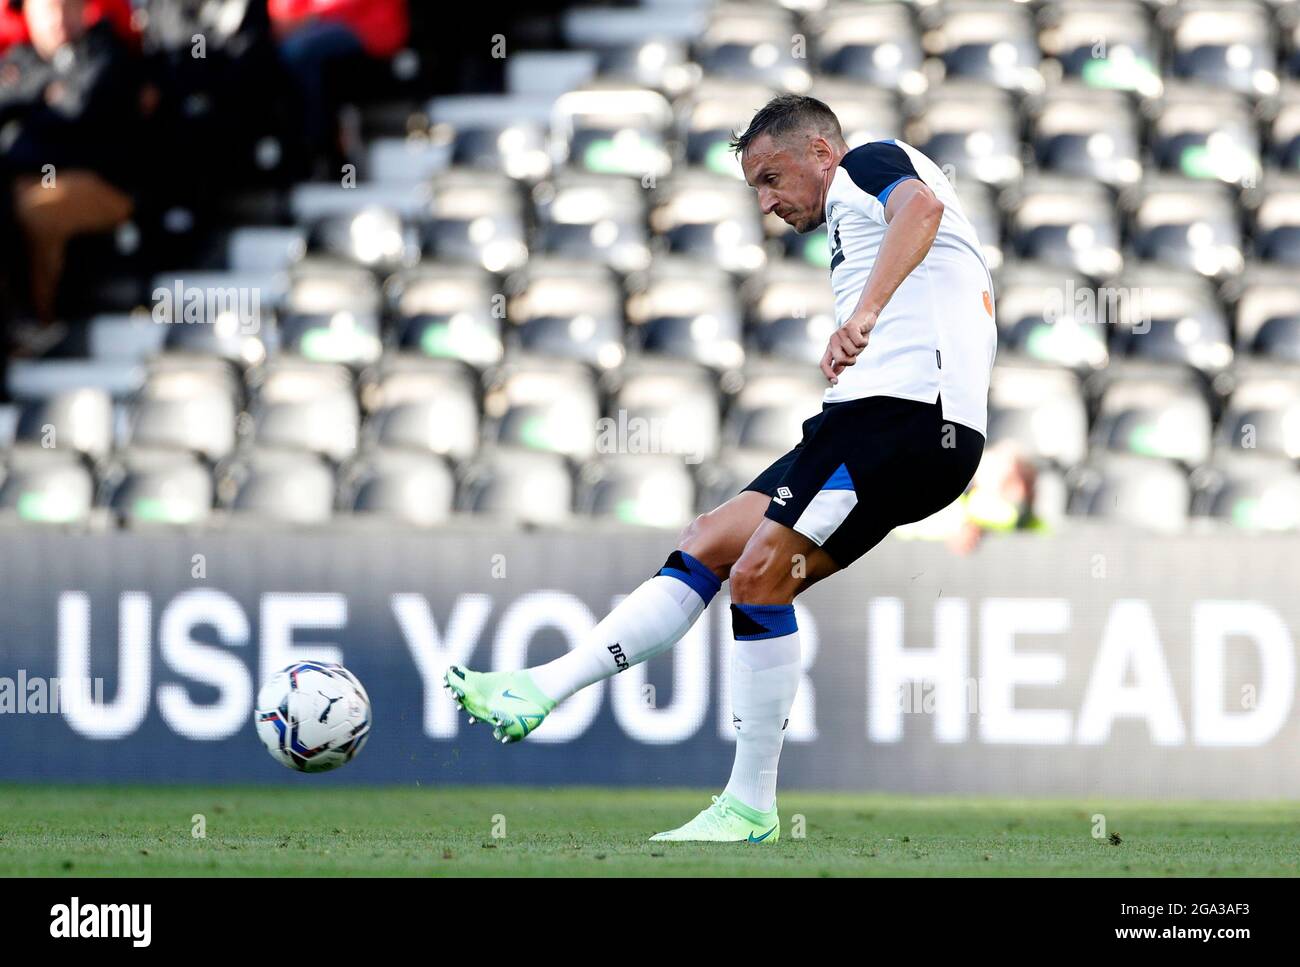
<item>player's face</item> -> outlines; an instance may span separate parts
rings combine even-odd
[[[757,191],[761,210],[764,214],[774,213],[801,234],[812,231],[824,222],[824,186],[826,166],[831,157],[829,147],[823,138],[813,137],[800,148],[798,139],[790,139],[793,143],[776,143],[768,134],[762,134],[752,142],[742,156],[742,167],[747,183]]]

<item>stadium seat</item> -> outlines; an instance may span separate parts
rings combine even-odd
[[[1028,176],[1015,188],[1004,192],[1002,204],[1008,211],[1010,241],[1018,257],[1046,262],[1093,278],[1117,273],[1123,264],[1120,247],[1120,224],[1107,190],[1101,184],[1054,176]]]
[[[1068,469],[1083,459],[1087,452],[1088,416],[1077,378],[1070,372],[1059,367],[1040,364],[1001,362],[994,370],[990,386],[988,432],[988,442],[993,445],[1004,439],[1014,439],[1031,459],[1051,462]]]
[[[1197,470],[1191,477],[1193,491],[1191,515],[1225,522],[1240,530],[1259,532],[1295,532],[1300,529],[1300,474],[1292,460],[1253,456],[1248,458],[1232,458],[1220,459]]]
[[[690,473],[679,457],[659,454],[620,454],[604,456],[583,467],[577,505],[579,513],[602,519],[643,526],[680,529],[695,517],[695,485]]]
[[[802,422],[821,413],[827,382],[819,370],[793,371],[789,366],[764,361],[746,365],[744,386],[736,395],[729,408],[723,430],[723,447],[730,449],[786,452],[802,441]]]
[[[211,471],[196,455],[171,449],[132,446],[117,453],[110,468],[105,471],[103,486],[107,502],[120,522],[126,526],[165,524],[199,525],[210,521],[214,505],[215,489]]]
[[[255,445],[268,448],[297,448],[340,462],[355,452],[359,430],[359,411],[348,371],[341,366],[282,357],[269,364],[249,406]]]
[[[85,522],[91,514],[95,486],[92,474],[76,452],[70,449],[48,448],[30,444],[13,446],[4,456],[3,481],[0,485],[0,516],[26,523],[53,524]]]
[[[808,12],[818,71],[846,78],[868,90],[895,91],[906,94],[920,94],[929,83],[922,69],[924,55],[908,3],[881,3],[868,4],[831,4]]]
[[[1172,463],[1164,460],[1125,454],[1111,454],[1078,468],[1070,476],[1071,491],[1069,514],[1154,533],[1175,534],[1184,530],[1190,511],[1191,491],[1187,476]]]
[[[1023,171],[1019,137],[1020,124],[1015,102],[1008,93],[992,86],[961,79],[930,88],[910,109],[911,116],[904,127],[904,140],[931,158],[941,167],[990,184],[1001,186],[1019,179]]]
[[[311,251],[338,258],[378,271],[388,271],[416,262],[419,257],[419,239],[413,227],[408,228],[398,213],[389,207],[369,206],[356,211],[323,216],[309,225],[309,247]]]
[[[1180,363],[1209,374],[1219,373],[1231,364],[1233,356],[1228,320],[1212,284],[1193,273],[1135,262],[1121,275],[1109,280],[1098,292],[1106,296],[1103,305],[1103,315],[1113,326],[1112,355],[1139,359]]]
[[[1285,171],[1294,171],[1300,167],[1300,84],[1290,81],[1284,84],[1265,129],[1266,155],[1270,164]]]
[[[1203,393],[1185,382],[1175,374],[1172,378],[1160,379],[1158,370],[1152,369],[1131,377],[1117,375],[1109,381],[1101,396],[1092,436],[1092,446],[1100,450],[1176,460],[1190,467],[1204,462],[1209,457],[1211,445],[1212,413]]]
[[[995,189],[985,183],[972,179],[957,178],[954,188],[963,211],[975,232],[989,269],[995,273],[1004,265],[1005,257],[1002,230],[1002,216],[997,205]]]
[[[693,361],[721,370],[738,368],[744,362],[742,312],[728,276],[719,269],[679,257],[657,259],[626,300],[628,321],[637,335],[642,352],[650,355],[674,357]]]
[[[645,269],[650,261],[649,240],[645,225],[646,207],[645,193],[634,181],[615,175],[577,175],[567,172],[550,182],[537,186],[532,193],[537,224],[535,247],[538,252],[603,264],[621,273]]]
[[[785,361],[789,365],[817,366],[825,352],[830,338],[835,329],[834,297],[830,287],[824,284],[825,269],[786,260],[770,263],[766,269],[747,280],[742,287],[748,321],[746,346],[759,356]]]
[[[1128,219],[1130,244],[1136,258],[1175,267],[1189,269],[1216,278],[1240,274],[1244,265],[1244,249],[1235,199],[1230,189],[1220,182],[1197,182],[1182,178],[1165,176],[1148,179],[1125,194],[1122,200]]]
[[[689,92],[681,97],[677,109],[677,133],[685,148],[685,162],[691,167],[743,180],[743,170],[730,145],[734,132],[745,130],[757,109],[776,93],[773,89],[761,83],[721,77],[710,77],[704,79]]]
[[[469,460],[479,448],[480,412],[477,381],[472,371],[457,361],[446,359],[430,359],[409,355],[391,355],[384,358],[379,366],[363,375],[358,394],[365,405],[367,417],[362,429],[363,439],[372,447],[413,449],[460,461]]]
[[[235,272],[274,272],[288,269],[306,255],[307,237],[305,231],[298,226],[243,226],[232,229],[227,237],[225,258],[226,268]]]
[[[1230,287],[1235,305],[1235,348],[1238,356],[1251,355],[1281,362],[1300,363],[1300,289],[1295,285],[1294,270],[1273,266],[1254,265]]]
[[[1017,354],[1036,361],[1086,371],[1103,367],[1108,363],[1107,331],[1097,313],[1096,291],[1083,276],[1065,272],[1053,266],[1027,262],[1017,262],[1003,267],[998,277],[996,307],[999,332],[999,354]]]
[[[444,461],[428,453],[384,448],[362,454],[339,470],[340,503],[354,514],[384,520],[396,524],[430,527],[445,523],[450,519],[454,505],[455,483],[454,475]]]
[[[1165,171],[1177,172],[1187,177],[1222,181],[1236,185],[1251,184],[1258,180],[1261,169],[1259,143],[1249,104],[1243,96],[1230,91],[1190,84],[1171,84],[1166,86],[1158,107],[1158,113],[1149,131],[1151,151],[1156,164]]]
[[[869,141],[901,137],[903,123],[895,96],[891,92],[864,87],[856,81],[832,76],[823,75],[815,78],[809,94],[825,102],[839,118],[846,145],[851,149]]]
[[[69,450],[84,455],[94,461],[107,456],[114,444],[113,400],[105,389],[88,387],[65,391],[23,404],[16,424],[15,439],[48,448]]]
[[[590,369],[580,362],[547,358],[529,354],[510,360],[495,373],[484,397],[485,423],[484,438],[505,447],[545,451],[578,460],[588,458],[596,449],[600,412],[595,380]]]
[[[708,22],[707,10],[703,7],[674,10],[672,17],[665,17],[661,11],[645,6],[632,8],[581,7],[567,10],[562,16],[562,28],[566,41],[575,48],[584,48],[596,54],[598,75],[604,78],[625,81],[673,95],[681,93],[699,79],[702,71],[690,58],[689,42],[702,34]]]
[[[1091,89],[1080,81],[1053,86],[1034,103],[1031,113],[1031,140],[1038,165],[1047,172],[1102,182],[1113,187],[1131,184],[1142,178],[1141,139],[1137,116],[1122,92]]]
[[[675,174],[671,180],[660,183],[656,191],[649,218],[652,230],[664,240],[670,253],[688,256],[738,274],[745,274],[762,267],[766,259],[763,243],[764,235],[753,190],[743,183],[726,176],[694,171]]]
[[[144,383],[146,367],[134,359],[110,359],[68,358],[64,359],[16,359],[9,362],[7,377],[8,393],[15,399],[38,399],[58,393],[90,388],[102,389],[115,399],[122,399],[137,391]]]
[[[366,163],[361,173],[367,180],[382,183],[416,185],[428,182],[453,164],[453,144],[451,138],[431,137],[425,134],[418,136],[376,138],[368,147]]]
[[[1300,267],[1300,178],[1293,175],[1287,177],[1271,177],[1261,185],[1254,209],[1254,234],[1256,254],[1262,261]]]
[[[694,45],[694,59],[701,67],[705,77],[725,77],[762,83],[774,88],[799,93],[806,92],[811,82],[806,56],[798,56],[791,41],[798,28],[792,13],[774,4],[770,6],[738,3],[721,3],[712,10],[710,20]]]
[[[1042,89],[1043,81],[1038,69],[1041,57],[1031,11],[1026,6],[1002,3],[998,0],[946,0],[922,11],[923,43],[927,52],[938,57],[944,77],[954,80],[969,80],[992,83],[999,87],[1019,92],[1034,92]]]
[[[263,446],[256,446],[240,453],[216,470],[217,490],[223,506],[236,518],[244,518],[257,525],[266,522],[300,525],[322,525],[334,517],[335,475],[329,464],[321,457],[308,452]]]
[[[607,381],[611,388],[610,401],[602,427],[606,432],[597,437],[598,452],[609,453],[611,445],[619,451],[639,455],[647,453],[673,454],[679,462],[686,461],[696,464],[711,458],[718,451],[721,419],[716,375],[701,366],[683,361],[643,357],[629,362],[616,374],[611,374]]]
[[[132,406],[130,438],[133,445],[149,448],[168,448],[194,452],[214,463],[232,453],[237,439],[238,399],[233,395],[228,381],[219,370],[177,369],[154,369]]]
[[[1147,5],[1139,0],[1069,0],[1044,5],[1041,13],[1039,41],[1044,55],[1051,59],[1043,64],[1043,73],[1078,79],[1089,88],[1133,92],[1145,98],[1157,97],[1164,87],[1160,71],[1162,56],[1161,36],[1154,27]]]
[[[505,525],[520,526],[558,526],[570,522],[573,514],[574,482],[565,459],[560,454],[510,448],[493,448],[482,453],[464,472],[459,488],[458,509]]]
[[[143,309],[128,313],[114,313],[98,314],[86,321],[87,341],[89,356],[100,359],[119,359],[131,361],[142,361],[162,350],[168,328],[156,322],[148,312]]]
[[[673,120],[672,108],[666,98],[656,91],[612,81],[599,81],[563,94],[556,100],[552,117],[553,151],[574,171],[618,174],[642,178],[662,178],[669,174],[673,164],[667,141]]]
[[[390,276],[384,288],[388,310],[396,321],[396,342],[401,349],[437,358],[455,359],[480,369],[500,362],[504,352],[501,321],[505,313],[505,298],[497,294],[491,276],[480,267],[426,262]]]
[[[1258,367],[1246,374],[1228,398],[1216,435],[1216,443],[1222,450],[1232,454],[1270,456],[1300,461],[1300,382],[1294,367]]]
[[[575,259],[535,258],[512,281],[513,294],[508,304],[507,355],[522,351],[534,355],[579,360],[604,370],[621,364],[625,354],[623,339],[623,293],[614,275],[602,265]]]
[[[278,347],[281,352],[296,354],[310,360],[358,365],[376,361],[382,350],[380,320],[382,301],[379,287],[369,270],[334,259],[311,258],[303,261],[293,271],[290,289],[278,319]]]
[[[1276,93],[1278,84],[1274,29],[1270,12],[1265,5],[1248,0],[1186,0],[1165,12],[1164,20],[1171,42],[1173,76],[1254,96],[1266,96]]]
[[[409,173],[401,178],[407,181],[418,171],[422,178],[432,173],[435,160],[441,162],[441,170],[451,165],[457,169],[499,173],[510,178],[532,183],[551,174],[552,162],[548,142],[552,98],[531,92],[517,95],[458,95],[433,98],[426,108],[432,126],[429,144],[416,143],[403,149],[405,158],[393,148],[385,160],[395,168],[401,163]],[[445,158],[434,154],[440,150],[445,153]]]
[[[731,499],[783,454],[784,450],[737,449],[723,448],[715,459],[697,469],[697,495],[696,512],[702,514],[710,511]]]
[[[460,169],[451,169],[438,177],[432,188],[432,202],[421,217],[420,226],[422,249],[426,257],[481,266],[491,272],[508,272],[522,267],[528,259],[528,249],[525,241],[523,203],[512,180],[505,176]]]

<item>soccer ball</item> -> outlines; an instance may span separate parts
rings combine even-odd
[[[367,741],[371,724],[371,705],[365,689],[353,674],[338,663],[303,661],[292,664],[277,672],[267,681],[258,694],[254,718],[257,733],[273,758],[289,768],[310,773],[332,770],[348,762],[358,754]]]

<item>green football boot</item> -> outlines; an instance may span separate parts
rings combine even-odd
[[[452,695],[457,705],[468,712],[470,725],[480,720],[494,723],[493,737],[504,743],[518,742],[535,730],[557,704],[538,689],[526,671],[485,673],[476,672],[453,665],[444,673],[444,686]]]
[[[720,796],[712,797],[712,805],[682,827],[651,836],[652,841],[777,843],[780,834],[778,813],[775,803],[770,811],[764,813],[751,808],[725,792]]]

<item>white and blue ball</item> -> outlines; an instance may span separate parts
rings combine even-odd
[[[254,717],[257,732],[272,757],[290,769],[310,773],[328,771],[343,765],[355,757],[366,743],[371,728],[371,706],[367,693],[355,675],[338,663],[302,661],[290,665],[272,675],[259,692]]]

